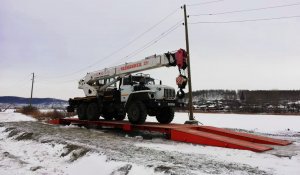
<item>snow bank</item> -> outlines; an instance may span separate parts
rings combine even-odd
[[[66,174],[79,175],[85,174],[92,175],[97,175],[101,174],[104,175],[123,175],[121,174],[134,175],[142,174],[144,175],[161,174],[159,173],[154,173],[153,169],[148,168],[134,164],[129,164],[124,162],[108,161],[106,156],[95,154],[91,154],[89,155],[84,157],[67,167],[65,172]]]
[[[171,152],[177,152],[194,155],[199,154],[205,157],[207,156],[211,158],[216,160],[221,161],[240,164],[245,164],[249,165],[253,167],[257,167],[268,172],[272,172],[272,174],[276,174],[280,175],[284,174],[295,175],[300,175],[300,155],[297,155],[290,158],[288,157],[279,157],[274,155],[268,154],[261,154],[249,151],[245,151],[215,147],[196,145],[190,144],[186,144],[174,142],[174,144],[170,144],[146,143],[139,143],[135,144],[135,146],[148,148],[162,151]]]
[[[14,113],[13,110],[9,110],[5,112],[0,112],[0,122],[9,122],[24,121],[35,121],[37,120],[33,118],[19,113]]]
[[[8,132],[4,132],[5,128],[1,126],[0,131],[0,140],[1,138],[0,146],[2,155],[0,157],[0,161],[1,165],[0,174],[4,174],[8,175],[13,174],[32,174],[51,173],[49,172],[55,173],[59,173],[63,172],[56,168],[63,163],[63,159],[59,156],[63,153],[63,149],[64,145],[58,144],[53,145],[49,144],[42,144],[32,141],[28,140],[24,141],[17,141],[10,139],[12,138],[7,138]],[[35,172],[31,171],[36,168]]]
[[[66,155],[66,145],[57,143],[42,143],[31,140],[23,140],[17,141],[12,138],[8,138],[9,132],[5,132],[5,127],[0,127],[0,166],[1,164],[0,174],[10,175],[21,174],[53,174],[70,175],[68,174],[77,175],[85,174],[94,175],[113,175],[126,174],[130,175],[141,174],[149,175],[154,174],[154,170],[146,167],[134,164],[129,164],[125,162],[109,161],[106,156],[101,154],[102,153],[91,152],[73,162],[72,159],[72,152]]]

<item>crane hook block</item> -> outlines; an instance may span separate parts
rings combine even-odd
[[[180,99],[184,98],[185,94],[183,90],[180,88],[177,92],[177,97]]]
[[[187,57],[187,54],[185,50],[181,49],[180,49],[175,53],[176,63],[179,69],[181,69],[185,70],[187,66],[187,59],[186,61]]]
[[[183,75],[179,75],[176,79],[176,83],[178,87],[178,88],[183,89],[184,89],[187,84],[187,77]]]

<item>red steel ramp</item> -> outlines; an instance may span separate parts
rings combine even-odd
[[[257,143],[264,144],[276,145],[283,146],[291,144],[291,142],[289,141],[277,139],[270,138],[262,136],[251,134],[233,131],[228,129],[224,129],[210,126],[200,126],[196,129],[200,131],[212,133],[233,138]]]
[[[197,144],[222,147],[238,149],[255,151],[256,152],[260,152],[267,151],[273,149],[272,147],[267,146],[247,141],[237,139],[229,137],[210,133],[201,131],[194,129],[188,128],[185,128],[181,129],[175,129],[171,131],[171,140],[184,142]]]
[[[49,123],[54,124],[61,124],[65,125],[74,124],[78,124],[88,126],[110,127],[114,128],[118,128],[128,132],[135,130],[146,131],[154,131],[164,133],[168,135],[171,140],[183,142],[190,143],[213,146],[237,149],[248,150],[259,152],[267,151],[273,149],[270,145],[274,145],[285,146],[291,144],[292,142],[284,140],[276,139],[271,138],[247,133],[237,132],[232,130],[220,128],[209,126],[202,126],[183,124],[162,124],[151,122],[147,122],[141,125],[133,125],[126,121],[104,121],[106,120],[92,121],[80,120],[72,118],[66,118],[62,119],[50,120]]]

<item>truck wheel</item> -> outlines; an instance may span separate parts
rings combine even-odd
[[[77,109],[77,112],[79,120],[86,120],[87,118],[86,114],[87,108],[87,104],[85,103],[83,103],[79,105]]]
[[[103,116],[102,116],[105,120],[110,121],[114,118],[114,115],[109,113],[110,114],[103,114]]]
[[[147,116],[147,112],[146,107],[144,103],[140,101],[136,101],[131,104],[130,105],[127,112],[128,114],[128,118],[130,122],[130,123],[135,124],[143,124],[145,121]]]
[[[97,103],[90,103],[87,108],[87,116],[88,120],[93,121],[98,120],[100,116],[99,108],[98,107]]]
[[[157,121],[162,124],[167,124],[171,123],[174,117],[174,109],[169,107],[165,108],[162,108],[159,113],[156,117]]]
[[[125,119],[126,115],[127,114],[121,114],[117,115],[117,113],[114,117],[115,120],[118,121],[123,121]]]
[[[72,106],[67,106],[67,112],[74,112],[74,107]]]

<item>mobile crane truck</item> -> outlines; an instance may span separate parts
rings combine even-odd
[[[174,115],[174,108],[177,107],[183,106],[183,102],[179,102],[184,96],[184,89],[187,83],[187,78],[184,74],[187,66],[187,59],[185,50],[179,48],[179,50],[158,55],[150,56],[135,62],[126,63],[122,65],[116,66],[93,72],[87,73],[86,76],[79,81],[78,89],[83,89],[86,97],[77,97],[69,99],[69,105],[66,110],[69,112],[73,112],[76,110],[79,120],[99,120],[100,116],[107,120],[115,120],[119,121],[124,120],[126,113],[131,124],[142,124],[145,122],[147,115],[151,116],[155,116],[159,123],[166,124],[172,122]],[[174,88],[162,84],[162,82],[157,83],[157,81],[148,74],[138,73],[142,71],[164,67],[170,67],[173,66],[177,66],[179,71],[179,75],[176,80],[179,90],[176,95]]]
[[[53,124],[64,124],[62,125],[76,124],[88,126],[109,126],[113,128],[121,128],[125,131],[139,130],[156,131],[167,134],[171,140],[197,144],[215,146],[238,149],[251,150],[257,152],[267,151],[273,149],[267,144],[284,146],[291,144],[291,141],[276,139],[244,133],[240,133],[235,131],[209,126],[201,126],[177,124],[175,125],[153,125],[149,123],[142,124],[145,122],[147,115],[151,116],[155,116],[159,123],[166,124],[172,122],[174,115],[174,108],[182,106],[181,100],[184,96],[183,90],[187,83],[187,79],[184,73],[187,66],[186,53],[182,48],[177,51],[165,53],[160,55],[154,55],[141,60],[89,73],[87,73],[85,77],[79,81],[79,89],[83,89],[86,97],[78,97],[69,99],[69,105],[66,109],[70,112],[77,111],[78,119],[67,118],[63,119],[56,119],[49,122]],[[179,71],[179,76],[175,79],[179,89],[176,96],[175,89],[162,84],[160,80],[158,84],[149,75],[140,73],[139,72],[152,69],[177,66]],[[127,122],[116,122],[94,121],[99,120],[100,116],[107,120],[114,120],[119,121],[124,120],[126,113],[130,123],[136,125],[133,127]]]

